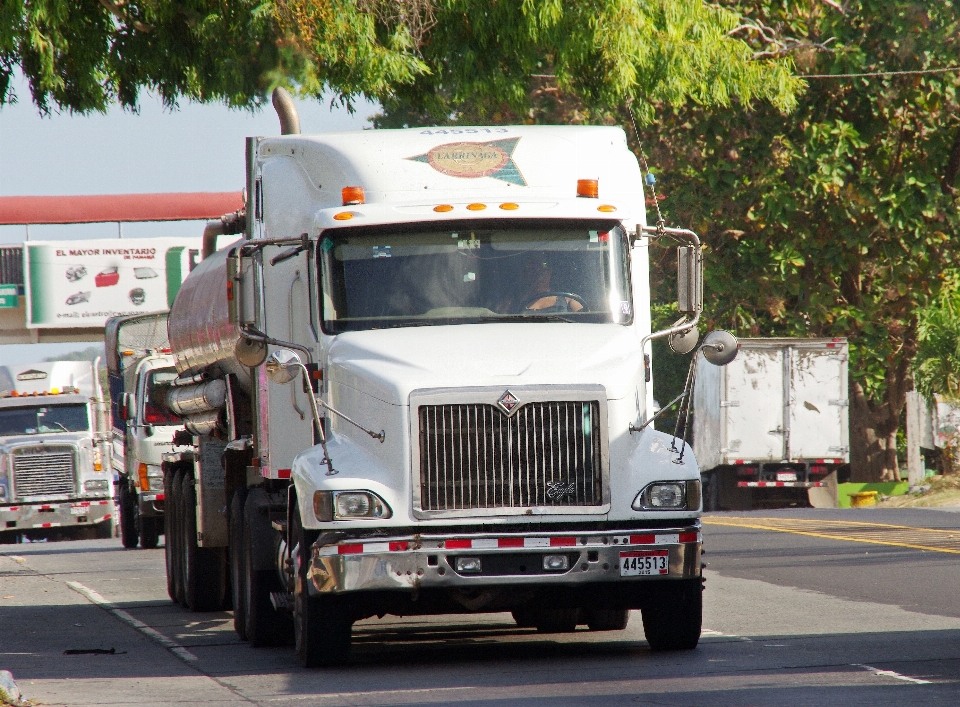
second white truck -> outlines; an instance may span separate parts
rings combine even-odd
[[[826,488],[849,461],[848,422],[848,345],[846,339],[741,338],[740,351],[733,363],[721,368],[699,361],[694,400],[693,446],[702,468],[705,510],[737,510],[808,503],[811,489]]]

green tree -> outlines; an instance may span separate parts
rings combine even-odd
[[[802,105],[787,118],[762,105],[753,113],[692,107],[662,112],[663,120],[644,135],[664,173],[665,207],[674,219],[699,231],[708,245],[709,322],[744,335],[849,336],[851,343],[851,454],[854,480],[897,479],[896,436],[918,342],[917,311],[938,294],[942,271],[953,262],[951,245],[959,226],[954,187],[960,167],[960,80],[955,72],[810,80]],[[753,21],[746,29],[762,53],[791,52],[803,74],[837,74],[932,70],[956,65],[960,13],[955,2],[932,3],[891,0],[843,2],[743,0],[733,6]]]
[[[960,273],[952,271],[948,276],[937,298],[918,312],[917,340],[917,353],[913,366],[916,389],[929,400],[936,394],[951,400],[960,400]]]
[[[544,105],[564,101],[576,107],[579,119],[598,119],[632,102],[642,119],[652,119],[655,104],[678,106],[689,100],[710,105],[764,101],[783,111],[792,107],[801,84],[793,75],[790,58],[756,58],[746,42],[731,34],[741,20],[738,14],[699,0],[543,0],[231,0],[104,0],[82,3],[59,0],[11,0],[0,4],[0,104],[14,100],[9,79],[18,68],[28,79],[33,100],[40,109],[103,110],[114,101],[134,109],[141,89],[156,91],[169,106],[181,99],[225,102],[232,106],[259,106],[274,85],[286,84],[314,96],[332,88],[346,101],[362,95],[380,101],[393,122],[444,123],[465,112],[489,121],[505,117],[533,120]]]

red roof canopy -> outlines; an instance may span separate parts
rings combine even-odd
[[[243,208],[242,192],[196,192],[192,193],[165,193],[75,196],[16,196],[0,197],[0,225],[19,225],[194,220],[213,219]]]

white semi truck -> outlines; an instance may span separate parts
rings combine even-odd
[[[164,529],[163,513],[165,501],[161,466],[163,454],[174,451],[173,436],[183,423],[165,407],[165,396],[170,384],[177,376],[167,337],[167,313],[154,313],[110,318],[105,326],[105,346],[111,400],[112,444],[113,467],[116,474],[116,502],[120,517],[120,537],[125,548],[155,548]]]
[[[849,465],[848,386],[848,342],[842,338],[749,338],[740,340],[740,352],[733,364],[720,368],[699,361],[694,401],[693,446],[702,470],[705,510],[735,510],[812,503],[818,506],[817,497],[835,495],[837,476]]]
[[[393,130],[302,136],[296,115],[280,100],[282,137],[247,139],[247,202],[242,239],[204,259],[185,281],[170,311],[169,332],[177,373],[167,404],[183,420],[196,448],[165,457],[168,587],[173,598],[195,609],[224,608],[232,599],[236,630],[256,646],[293,641],[305,667],[347,660],[353,621],[372,616],[512,611],[519,625],[550,631],[623,629],[632,609],[640,609],[647,640],[655,650],[696,647],[701,625],[701,474],[691,451],[650,424],[654,402],[644,348],[654,336],[680,336],[694,330],[701,306],[699,240],[688,230],[646,227],[642,174],[621,129],[609,127],[482,127]],[[682,323],[651,334],[647,247],[679,241]],[[710,350],[731,352],[729,335]]]
[[[110,462],[105,419],[105,407],[97,371],[95,363],[68,361],[0,366],[0,543],[15,543],[24,539],[90,537],[111,538],[114,512],[111,490]]]

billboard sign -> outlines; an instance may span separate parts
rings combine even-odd
[[[177,293],[183,280],[200,258],[201,242],[199,238],[103,239],[99,240],[45,242],[33,241],[24,243],[24,267],[28,328],[67,328],[104,326],[109,317],[168,309]]]
[[[15,284],[0,284],[0,309],[9,308],[16,308],[19,306],[18,301],[18,286]]]

